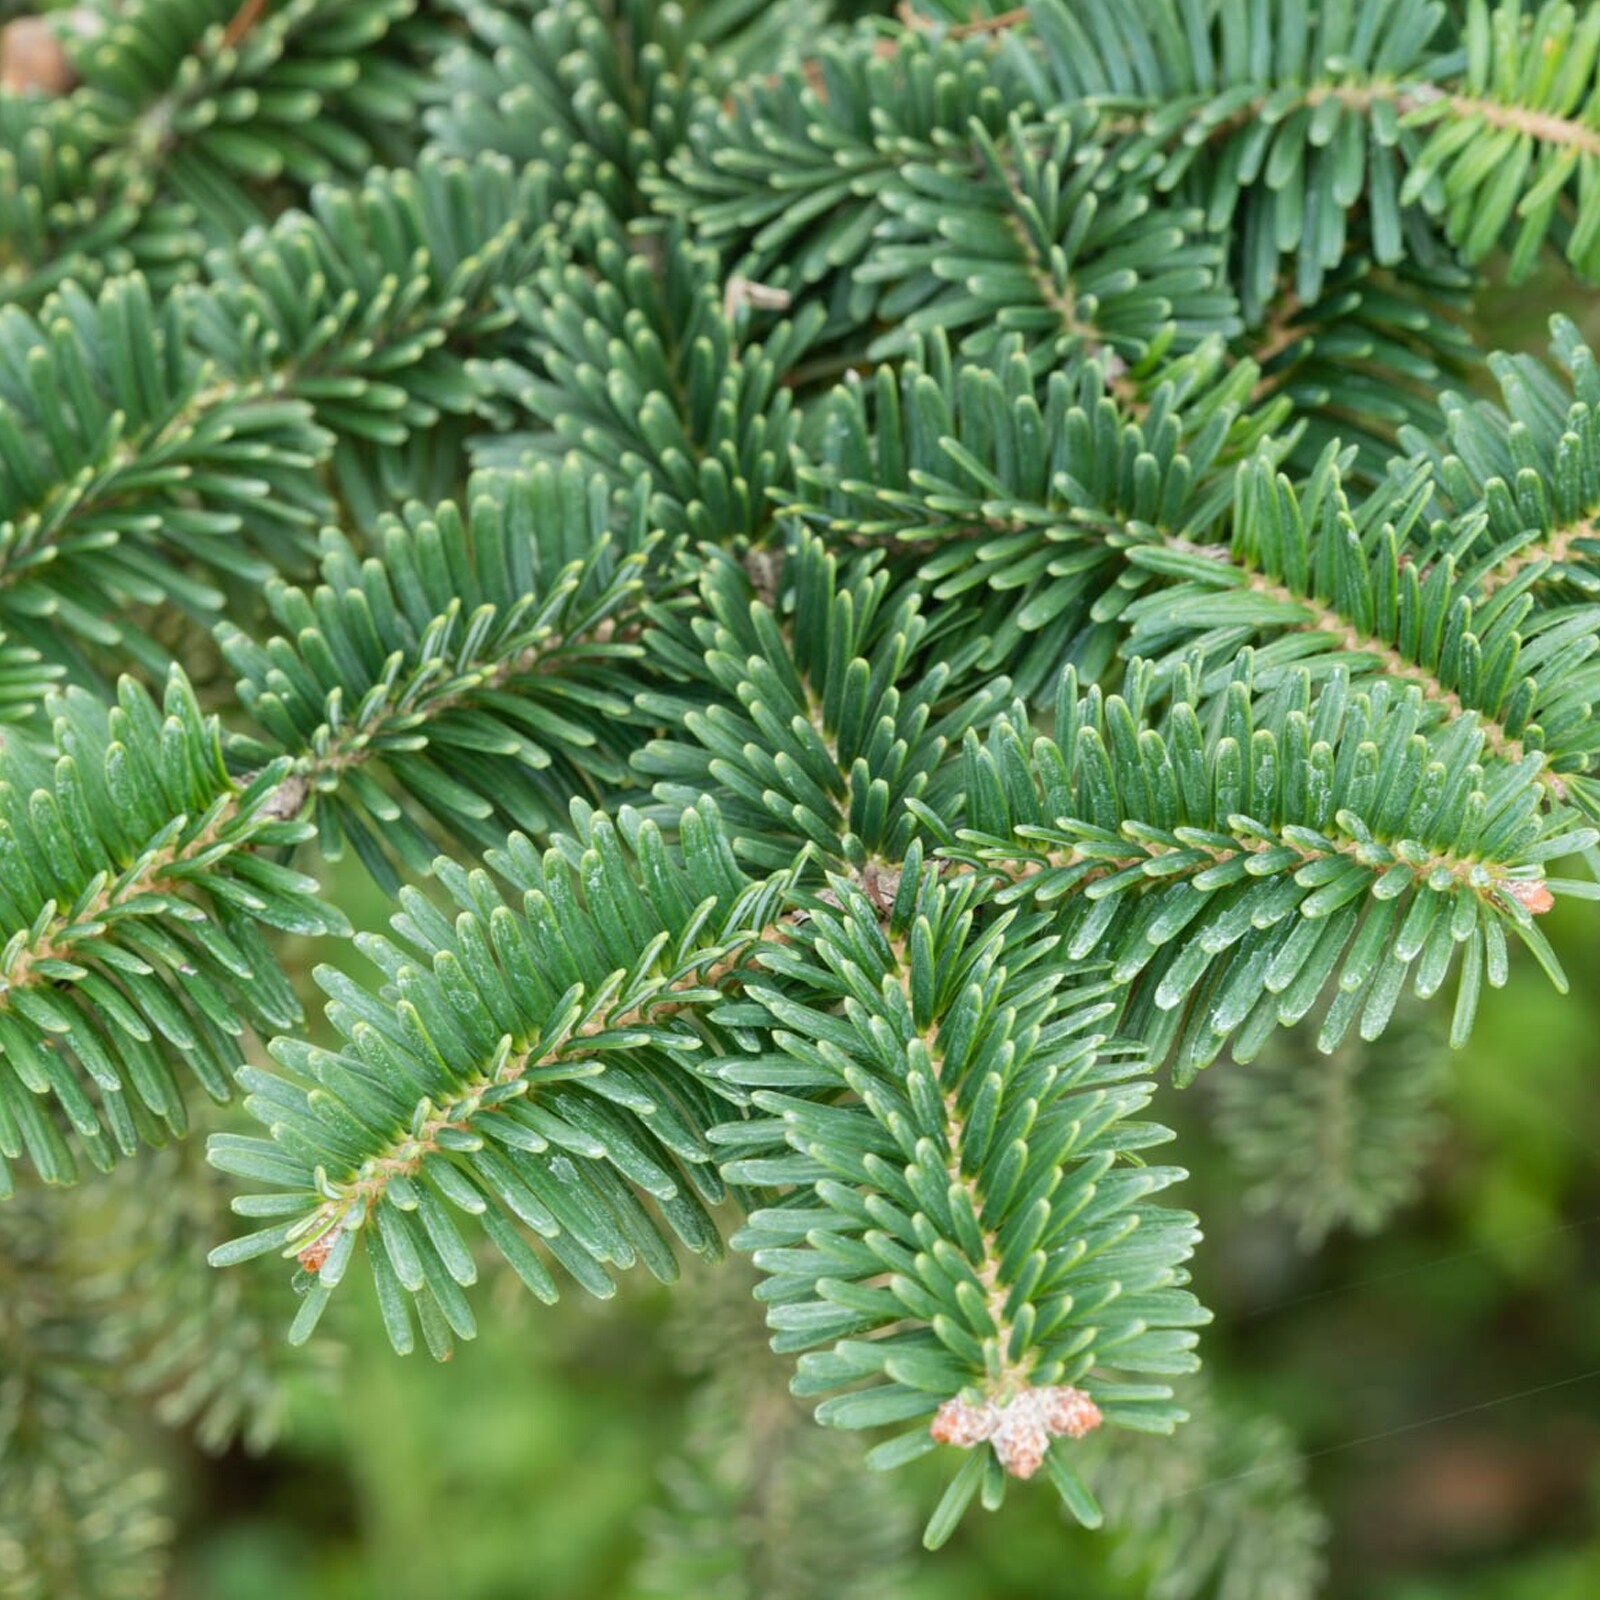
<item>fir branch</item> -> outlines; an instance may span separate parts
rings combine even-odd
[[[749,312],[732,297],[713,256],[690,247],[677,228],[637,251],[613,216],[586,205],[510,297],[517,317],[505,357],[472,368],[486,398],[507,401],[534,426],[494,441],[479,459],[507,466],[577,454],[621,492],[648,523],[675,537],[722,543],[739,536],[761,541],[771,521],[770,496],[788,483],[799,423],[787,378],[810,346],[822,318],[813,309],[752,334]]]
[[[827,1424],[898,1428],[874,1464],[963,1450],[927,1542],[1040,1471],[1088,1524],[1142,1458],[1081,1440],[1104,1423],[1170,1433],[1204,1313],[1186,1286],[1196,1221],[1163,1205],[1144,1069],[1253,1058],[1311,1023],[1330,1066],[1232,1078],[1226,1125],[1250,1172],[1307,1229],[1377,1219],[1413,1171],[1427,1073],[1370,1071],[1364,1046],[1410,1054],[1402,1003],[1454,988],[1458,1044],[1519,941],[1562,984],[1541,918],[1559,899],[1596,896],[1555,864],[1598,843],[1600,374],[1570,327],[1556,329],[1561,376],[1503,357],[1499,404],[1430,399],[1476,360],[1455,322],[1486,252],[1507,241],[1518,272],[1553,238],[1582,272],[1600,271],[1600,13],[1437,0],[935,0],[828,36],[820,1],[467,0],[427,89],[413,70],[442,32],[407,0],[138,0],[74,47],[78,88],[0,102],[0,626],[0,715],[24,715],[58,673],[78,684],[0,752],[0,1151],[59,1181],[186,1128],[179,1064],[219,1099],[241,1083],[263,1133],[211,1141],[256,1228],[212,1258],[292,1257],[304,1342],[359,1258],[397,1349],[471,1336],[480,1257],[496,1253],[543,1299],[563,1272],[598,1295],[625,1269],[720,1252],[714,1205],[736,1202],[777,1340]],[[1156,1448],[1188,1504],[1153,1525],[1120,1493],[1156,1593],[1311,1586],[1319,1531],[1278,1437],[1247,1421]],[[352,848],[401,902],[369,982],[322,969],[334,1045],[277,1037],[270,1067],[241,1064],[241,1031],[299,1027],[268,933],[339,930],[287,856],[314,835],[325,855]],[[256,1389],[253,1308],[200,1296],[172,1349],[141,1351],[141,1376],[220,1439],[234,1423],[218,1374]],[[147,1580],[138,1505],[86,1534],[62,1589]],[[158,707],[119,673],[161,676],[198,624],[239,676],[209,719],[180,674]],[[105,1494],[69,1422],[103,1413],[85,1391],[23,1443],[67,1452],[45,1513]],[[1250,1475],[1237,1496],[1186,1492],[1217,1471]]]
[[[107,275],[142,269],[163,288],[193,276],[203,250],[264,219],[273,188],[304,196],[322,180],[357,177],[376,161],[411,155],[407,121],[425,80],[417,67],[428,27],[413,20],[416,0],[299,0],[265,9],[251,0],[98,0],[65,38],[76,86],[66,98],[24,111],[8,130],[0,121],[0,241],[6,246],[0,285],[11,304],[36,305],[68,280],[95,286]]]
[[[365,560],[337,530],[323,535],[322,583],[312,594],[277,582],[267,588],[266,604],[280,633],[262,644],[225,625],[218,635],[223,654],[240,677],[238,696],[260,731],[229,740],[230,761],[247,770],[288,755],[295,813],[312,817],[323,853],[336,858],[347,844],[391,892],[400,886],[391,855],[419,875],[428,873],[438,849],[418,817],[481,849],[501,840],[510,827],[547,834],[582,789],[594,794],[625,776],[633,672],[643,650],[631,640],[648,552],[612,538],[610,498],[571,461],[560,472],[543,467],[513,478],[481,473],[470,482],[463,504],[381,519]]]
[[[1149,1085],[1128,1082],[1141,1063],[1089,1031],[1113,1009],[1099,988],[1072,987],[1038,918],[983,918],[977,878],[945,883],[913,854],[885,929],[873,901],[843,877],[829,880],[838,911],[819,901],[789,943],[764,958],[775,979],[749,984],[750,999],[769,1013],[776,1054],[724,1059],[715,1069],[730,1082],[747,1084],[766,1119],[729,1124],[714,1136],[731,1148],[730,1179],[788,1189],[784,1203],[755,1212],[735,1240],[767,1274],[775,1349],[802,1351],[797,1393],[849,1390],[819,1407],[819,1421],[861,1428],[937,1417],[875,1451],[879,1464],[899,1464],[937,1446],[993,1443],[964,1462],[929,1526],[927,1543],[940,1544],[983,1482],[985,1505],[998,1505],[1008,1476],[1028,1478],[1045,1465],[1072,1512],[1090,1522],[1099,1518],[1059,1439],[1107,1422],[1162,1431],[1178,1420],[1165,1387],[1128,1383],[1128,1377],[1189,1370],[1194,1326],[1206,1319],[1180,1270],[1196,1238],[1192,1218],[1150,1202],[1182,1173],[1138,1164],[1134,1153],[1170,1137],[1164,1129],[1131,1120],[1148,1101]]]
[[[1193,1377],[1182,1380],[1177,1393],[1191,1415],[1174,1438],[1118,1438],[1115,1450],[1089,1440],[1086,1470],[1106,1509],[1108,1529],[1117,1543],[1113,1569],[1142,1582],[1150,1600],[1312,1600],[1323,1589],[1329,1521],[1308,1495],[1306,1465],[1287,1429],[1276,1418],[1220,1396],[1203,1380]]]
[[[1524,272],[1556,222],[1558,206],[1576,199],[1566,253],[1579,272],[1594,276],[1600,215],[1572,179],[1597,150],[1595,78],[1600,24],[1563,3],[1545,7],[1525,27],[1518,2],[1469,4],[1460,52],[1441,34],[1447,8],[1430,0],[1364,0],[1314,11],[1301,0],[1264,12],[1239,0],[1211,8],[1144,3],[1116,11],[1107,0],[1034,0],[1029,9],[1057,98],[1097,105],[1125,144],[1119,165],[1160,188],[1204,192],[1212,228],[1231,227],[1246,250],[1239,292],[1252,319],[1274,296],[1279,254],[1296,253],[1299,296],[1311,300],[1344,256],[1347,219],[1357,205],[1367,207],[1374,255],[1388,266],[1417,251],[1417,212],[1439,217],[1468,262],[1481,260],[1514,225],[1513,274]]]
[[[519,181],[503,163],[486,160],[472,168],[430,161],[411,173],[371,176],[359,191],[318,190],[309,215],[291,215],[235,255],[213,260],[211,285],[179,292],[158,308],[141,279],[114,280],[94,299],[69,287],[36,320],[13,308],[0,319],[0,616],[19,640],[92,683],[108,658],[164,673],[164,651],[117,616],[165,601],[207,619],[229,603],[246,618],[269,575],[302,570],[313,547],[309,530],[332,510],[326,476],[354,470],[370,446],[399,447],[411,433],[479,403],[465,379],[465,356],[489,347],[508,320],[496,302],[498,286],[520,274],[536,230],[525,217],[536,204],[538,177]]]
[[[1250,1060],[1277,1027],[1297,1021],[1330,996],[1318,1048],[1334,1050],[1354,1023],[1369,1041],[1385,1029],[1407,982],[1425,999],[1438,992],[1460,957],[1452,1040],[1462,1042],[1472,1023],[1482,982],[1505,983],[1509,933],[1526,945],[1559,988],[1566,980],[1535,920],[1561,890],[1584,895],[1587,886],[1546,879],[1544,863],[1591,847],[1596,834],[1544,806],[1537,761],[1484,763],[1484,734],[1465,719],[1429,740],[1419,693],[1380,683],[1358,696],[1337,673],[1314,701],[1304,672],[1252,699],[1246,660],[1207,729],[1198,718],[1193,680],[1180,691],[1159,730],[1140,722],[1146,681],[1135,675],[1131,704],[1093,692],[1080,700],[1070,673],[1057,700],[1055,738],[1030,741],[1014,724],[998,722],[987,746],[967,740],[967,823],[956,831],[918,806],[952,858],[1009,881],[1000,899],[1051,907],[1071,959],[1104,961],[1125,994],[1124,1028],[1186,1081],[1231,1042],[1235,1059]]]
[[[1342,457],[1331,445],[1299,484],[1274,468],[1287,446],[1266,434],[1273,421],[1241,414],[1255,375],[1244,365],[1219,382],[1203,357],[1175,369],[1143,424],[1122,417],[1091,365],[1074,396],[1057,378],[1042,409],[1022,369],[977,375],[935,352],[873,385],[848,387],[835,402],[822,461],[801,471],[807,497],[797,508],[828,542],[936,542],[915,570],[941,600],[988,588],[985,665],[1017,673],[1023,689],[1036,693],[1053,655],[1100,674],[1117,653],[1155,660],[1169,673],[1198,651],[1214,688],[1226,682],[1240,650],[1254,645],[1262,671],[1305,663],[1418,684],[1440,721],[1477,720],[1495,754],[1513,762],[1536,750],[1552,800],[1592,805],[1595,678],[1591,613],[1535,610],[1523,583],[1485,597],[1456,561],[1479,526],[1474,510],[1447,526],[1428,528],[1429,474],[1415,463],[1361,501],[1345,494]],[[1227,453],[1254,447],[1257,455],[1233,473],[1231,516],[1222,513]]]
[[[1378,267],[1353,244],[1342,266],[1330,274],[1319,298],[1303,304],[1286,286],[1262,325],[1235,343],[1262,371],[1252,398],[1259,407],[1275,396],[1288,399],[1302,431],[1292,457],[1293,464],[1308,469],[1334,439],[1358,451],[1352,475],[1374,483],[1382,478],[1401,438],[1414,453],[1421,434],[1438,428],[1439,393],[1446,383],[1476,379],[1481,358],[1460,320],[1471,304],[1472,274],[1452,263],[1409,259],[1390,268]]]
[[[225,372],[241,380],[275,380],[287,396],[307,401],[335,441],[331,466],[338,476],[361,475],[370,452],[394,451],[445,418],[478,414],[484,401],[469,377],[470,360],[494,355],[514,321],[502,292],[523,277],[536,260],[549,225],[549,175],[537,167],[521,171],[492,154],[467,162],[425,154],[413,168],[370,172],[358,187],[316,187],[306,212],[289,212],[268,230],[244,235],[237,248],[208,257],[206,291],[196,296],[198,343]]]
[[[13,308],[0,315],[0,614],[19,639],[82,679],[96,681],[100,664],[130,657],[152,673],[164,672],[163,652],[124,618],[133,606],[170,601],[201,617],[223,605],[224,594],[185,567],[235,572],[258,583],[277,563],[294,564],[322,497],[310,470],[334,443],[304,406],[261,383],[224,376],[194,348],[195,306],[173,298],[158,310],[142,278],[115,279],[93,298],[71,286],[48,302],[39,320]]]
[[[476,1326],[462,1290],[477,1274],[454,1217],[473,1217],[535,1295],[550,1300],[558,1286],[522,1231],[525,1226],[582,1287],[605,1296],[615,1287],[609,1270],[642,1262],[664,1279],[677,1272],[663,1223],[696,1253],[716,1255],[721,1242],[705,1206],[724,1197],[704,1136],[713,1098],[694,1068],[705,1039],[699,1013],[736,977],[739,954],[778,919],[785,880],[749,881],[737,867],[713,807],[684,816],[681,846],[669,848],[654,825],[624,812],[618,823],[578,813],[576,832],[542,857],[519,836],[488,860],[516,897],[508,903],[486,875],[441,860],[436,870],[462,911],[453,924],[410,889],[394,926],[415,954],[373,937],[360,943],[390,983],[380,997],[327,968],[318,972],[345,1047],[330,1052],[284,1038],[272,1046],[283,1076],[246,1068],[247,1106],[270,1129],[271,1138],[214,1137],[210,1156],[219,1167],[282,1191],[238,1204],[246,1214],[287,1218],[212,1252],[218,1264],[276,1251],[298,1257],[303,1303],[290,1337],[307,1339],[362,1241],[392,1342],[407,1351],[414,1337],[405,1297],[413,1297],[427,1344],[440,1356]]]
[[[830,331],[852,331],[874,320],[890,328],[867,348],[872,360],[904,346],[904,335],[942,326],[962,335],[962,350],[982,360],[997,334],[1023,329],[1038,369],[1064,357],[1104,349],[1134,369],[1238,325],[1233,297],[1216,279],[1222,255],[1195,233],[1196,213],[1157,210],[1131,190],[1107,197],[1105,153],[1087,138],[1087,118],[1039,122],[1015,73],[995,74],[986,49],[949,38],[933,44],[903,33],[887,51],[881,36],[864,31],[841,45],[823,47],[804,72],[781,74],[699,129],[654,186],[661,207],[690,219],[699,236],[725,249],[739,274],[792,291],[810,289],[828,305]]]
[[[1084,125],[1064,121],[1040,139],[1013,113],[1001,141],[979,124],[969,126],[970,166],[907,164],[883,197],[887,217],[856,278],[889,285],[878,314],[902,327],[868,347],[874,357],[904,346],[904,335],[941,327],[959,335],[962,354],[981,361],[1011,329],[1027,334],[1030,363],[1038,370],[1107,350],[1116,356],[1109,381],[1128,395],[1138,391],[1121,383],[1121,368],[1148,369],[1157,360],[1189,351],[1208,336],[1235,333],[1239,327],[1233,295],[1218,282],[1221,253],[1197,236],[1198,214],[1156,211],[1142,195],[1099,193],[1101,153],[1084,145]]]
[[[52,1600],[69,1595],[85,1600],[153,1600],[163,1585],[171,1526],[163,1512],[164,1486],[159,1472],[139,1462],[116,1390],[117,1341],[108,1337],[98,1304],[69,1265],[54,1197],[33,1189],[0,1211],[0,1486],[0,1586],[17,1600]]]
[[[1596,795],[1586,773],[1593,759],[1592,709],[1600,682],[1588,660],[1593,653],[1592,617],[1585,612],[1535,613],[1526,594],[1507,586],[1485,603],[1458,574],[1450,546],[1455,529],[1429,529],[1428,540],[1441,554],[1425,569],[1407,549],[1409,531],[1421,521],[1428,485],[1413,466],[1357,507],[1345,499],[1333,450],[1299,489],[1263,462],[1239,473],[1232,529],[1226,545],[1198,546],[1182,541],[1133,548],[1129,559],[1178,581],[1127,606],[1128,651],[1171,662],[1199,649],[1216,682],[1224,680],[1239,649],[1260,639],[1257,663],[1267,669],[1313,661],[1419,686],[1433,716],[1476,723],[1493,755],[1514,763],[1536,754],[1539,779],[1555,803],[1574,801],[1593,813]]]
[[[54,705],[54,763],[14,743],[0,759],[0,850],[5,865],[0,907],[6,934],[0,969],[0,1181],[10,1190],[8,1163],[25,1154],[49,1181],[73,1181],[79,1169],[57,1116],[95,1167],[108,1168],[117,1152],[184,1132],[187,1116],[172,1061],[181,1061],[215,1100],[227,1099],[245,1024],[267,1031],[298,1020],[298,1005],[256,924],[310,933],[338,930],[344,919],[312,897],[313,883],[256,853],[303,839],[305,826],[281,818],[272,803],[285,767],[267,767],[243,788],[226,775],[216,721],[204,717],[175,669],[161,709],[127,679],[112,709],[73,691]]]
[[[644,190],[664,159],[682,143],[694,114],[721,99],[740,75],[771,66],[815,41],[827,20],[828,0],[784,0],[764,6],[720,6],[701,0],[674,6],[655,0],[519,0],[511,5],[462,0],[467,37],[442,57],[426,122],[435,149],[454,155],[504,154],[521,163],[539,160],[558,174],[565,197],[598,196],[619,217],[635,217],[649,209]]]
[[[807,1407],[787,1392],[784,1373],[768,1352],[760,1308],[750,1297],[758,1275],[738,1258],[687,1278],[666,1333],[676,1362],[698,1381],[686,1405],[680,1448],[661,1470],[659,1492],[643,1523],[644,1549],[635,1574],[640,1593],[672,1600],[687,1594],[715,1594],[723,1600],[808,1600],[821,1584],[833,1600],[877,1600],[900,1595],[909,1579],[915,1531],[906,1487],[864,1467],[854,1440],[814,1425]]]
[[[743,82],[724,108],[709,108],[690,125],[684,145],[648,185],[657,208],[692,225],[698,238],[721,251],[735,273],[798,293],[810,290],[829,310],[829,327],[857,329],[871,321],[880,291],[873,284],[856,284],[851,268],[866,257],[877,229],[887,220],[884,198],[894,190],[899,170],[913,159],[930,164],[969,152],[968,131],[975,123],[994,135],[1003,134],[1011,104],[993,76],[987,53],[970,46],[902,34],[895,42],[866,30],[842,40],[822,39],[807,60]]]
[[[1594,519],[1600,515],[1600,426],[1594,418],[1600,402],[1600,375],[1594,355],[1568,318],[1552,318],[1552,352],[1561,375],[1527,356],[1497,355],[1489,359],[1503,396],[1499,405],[1449,392],[1440,398],[1448,432],[1441,444],[1412,429],[1403,442],[1431,460],[1439,499],[1466,534],[1446,546],[1461,568],[1465,583],[1489,599],[1508,589],[1531,596],[1539,610],[1559,611],[1576,597],[1587,600],[1600,593],[1593,564],[1600,545]]]
[[[785,561],[782,603],[755,598],[746,571],[726,556],[708,558],[699,594],[704,613],[683,621],[665,612],[648,645],[667,669],[687,677],[695,693],[643,693],[638,709],[682,733],[650,742],[634,761],[668,811],[711,793],[735,830],[743,853],[764,870],[787,869],[802,848],[854,870],[898,863],[910,845],[914,825],[905,803],[916,796],[947,804],[940,768],[947,747],[1000,708],[1005,681],[963,694],[961,658],[933,663],[923,675],[907,671],[924,649],[930,627],[913,592],[891,591],[887,574],[868,558],[841,565],[816,539],[801,535]]]
[[[897,367],[879,367],[872,384],[846,383],[828,403],[814,457],[797,472],[800,488],[790,507],[831,544],[879,546],[909,553],[903,564],[944,605],[972,610],[956,637],[976,641],[983,667],[1009,673],[1029,697],[1054,680],[1065,659],[1097,674],[1111,661],[1122,636],[1121,613],[1147,579],[1124,554],[1143,539],[1208,539],[1227,505],[1233,468],[1256,452],[1278,460],[1289,450],[1293,434],[1273,438],[1287,417],[1283,402],[1251,408],[1255,371],[1247,362],[1227,370],[1216,341],[1164,366],[1137,419],[1112,399],[1100,364],[1050,374],[1042,393],[1014,340],[1001,343],[985,366],[963,365],[937,336]]]

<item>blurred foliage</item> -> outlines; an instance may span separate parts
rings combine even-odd
[[[1173,1440],[1151,1438],[1114,1448],[1098,1439],[1095,1484],[1115,1543],[1114,1568],[1137,1576],[1151,1600],[1302,1600],[1316,1593],[1324,1572],[1325,1519],[1308,1494],[1306,1466],[1289,1431],[1280,1420],[1217,1396],[1208,1380],[1191,1378],[1179,1392],[1191,1419]]]
[[[72,1247],[53,1197],[30,1186],[0,1213],[0,1593],[12,1600],[55,1600],[92,1595],[97,1600],[147,1600],[159,1590],[168,1528],[160,1507],[160,1472],[140,1462],[117,1380],[125,1347],[112,1326],[97,1314],[96,1295],[63,1258]]]
[[[689,1594],[708,1600],[874,1600],[906,1591],[920,1520],[899,1483],[869,1471],[851,1435],[814,1426],[808,1408],[788,1393],[784,1367],[769,1355],[763,1309],[753,1297],[757,1274],[743,1257],[716,1269],[697,1271],[688,1292],[675,1296],[668,1336],[684,1372],[698,1380],[687,1406],[681,1447],[662,1469],[659,1493],[642,1526],[646,1543],[636,1572],[642,1593],[666,1600]]]
[[[1315,1051],[1316,1021],[1302,1023],[1276,1036],[1258,1058],[1243,1070],[1212,1075],[1217,1130],[1236,1174],[1246,1184],[1246,1203],[1293,1226],[1303,1247],[1317,1249],[1332,1230],[1345,1227],[1366,1235],[1377,1231],[1417,1193],[1446,1121],[1440,1105],[1448,1074],[1447,1045],[1439,1017],[1421,1007],[1399,1013],[1378,1041],[1347,1037],[1330,1056]]]

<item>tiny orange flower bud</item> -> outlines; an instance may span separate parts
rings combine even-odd
[[[45,17],[21,17],[7,24],[0,31],[0,88],[13,93],[31,92],[54,97],[69,93],[77,81],[61,33],[52,19]]]
[[[1540,915],[1552,909],[1556,899],[1545,880],[1507,879],[1504,884],[1507,893],[1534,916]]]
[[[1046,1423],[1052,1435],[1080,1438],[1100,1425],[1103,1419],[1100,1409],[1085,1392],[1069,1386],[1058,1386],[1040,1391]]]
[[[1009,1475],[1025,1480],[1033,1477],[1042,1464],[1049,1448],[1050,1436],[1038,1404],[1029,1392],[1017,1397],[1004,1408],[1001,1423],[994,1433],[992,1441],[995,1454]]]
[[[1000,1403],[989,1400],[977,1405],[957,1397],[942,1403],[929,1428],[934,1440],[967,1449],[987,1440],[1007,1473],[1022,1480],[1033,1477],[1043,1463],[1053,1437],[1081,1438],[1104,1421],[1100,1409],[1084,1391],[1065,1386],[1021,1387]]]
[[[995,1406],[987,1402],[975,1405],[958,1397],[942,1403],[930,1427],[930,1432],[935,1441],[968,1448],[992,1436],[999,1421]]]
[[[298,1253],[296,1259],[307,1272],[317,1275],[331,1251],[334,1242],[336,1230],[330,1229],[304,1246]]]

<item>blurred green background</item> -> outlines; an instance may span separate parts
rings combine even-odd
[[[1530,961],[1518,962],[1509,990],[1487,999],[1472,1047],[1449,1061],[1448,1130],[1429,1158],[1418,1198],[1376,1239],[1340,1237],[1308,1256],[1281,1220],[1249,1210],[1210,1131],[1208,1079],[1184,1096],[1165,1089],[1157,1111],[1181,1130],[1183,1159],[1196,1175],[1183,1198],[1206,1219],[1196,1281],[1218,1317],[1204,1348],[1216,1395],[1280,1416],[1306,1461],[1311,1491],[1330,1519],[1328,1595],[1356,1600],[1588,1600],[1600,1594],[1600,934],[1592,905],[1560,905],[1546,923],[1573,979],[1573,996],[1560,1003]],[[897,1600],[1116,1600],[1155,1593],[1137,1548],[1066,1524],[1050,1491],[1016,1494],[998,1517],[975,1514],[937,1558],[916,1547],[916,1531],[937,1493],[936,1470],[856,1508],[882,1525],[883,1540],[860,1584],[844,1586],[813,1545],[769,1543],[739,1587],[714,1571],[663,1579],[647,1548],[647,1530],[675,1525],[664,1484],[704,1402],[706,1366],[732,1372],[722,1403],[785,1426],[760,1362],[748,1359],[749,1319],[702,1282],[676,1295],[635,1279],[608,1305],[575,1296],[545,1310],[512,1285],[488,1282],[479,1300],[484,1335],[445,1366],[391,1355],[367,1295],[346,1295],[323,1325],[344,1350],[335,1371],[295,1382],[280,1442],[266,1454],[207,1457],[152,1423],[141,1441],[169,1470],[177,1535],[170,1600],[631,1600],[648,1592],[830,1600],[847,1591]],[[1481,325],[1489,342],[1534,349],[1555,289],[1538,284],[1490,297]],[[723,1554],[782,1525],[768,1505],[737,1502]],[[377,926],[387,909],[353,872],[344,899],[358,920]],[[1134,1495],[1147,1513],[1167,1490],[1153,1481]]]

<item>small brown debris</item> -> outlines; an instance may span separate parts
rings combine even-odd
[[[733,275],[726,282],[723,300],[724,312],[731,320],[746,308],[766,310],[785,310],[792,303],[789,291],[739,275]]]
[[[337,1234],[337,1229],[330,1228],[315,1239],[306,1244],[297,1254],[296,1259],[304,1270],[314,1275],[318,1273],[331,1251]]]
[[[1544,879],[1507,879],[1503,886],[1507,894],[1531,914],[1536,916],[1546,913],[1555,906],[1555,896]]]
[[[757,547],[747,552],[743,559],[744,569],[758,598],[770,609],[776,606],[783,565],[782,551]]]
[[[291,819],[299,815],[304,806],[310,791],[309,781],[303,774],[290,773],[261,807],[262,816],[283,820]]]
[[[59,23],[50,16],[17,18],[0,29],[0,89],[12,93],[33,93],[53,97],[65,96],[76,85],[77,75],[69,59]]]
[[[902,870],[898,867],[881,866],[874,862],[868,862],[860,875],[861,886],[881,918],[888,918],[892,912],[902,882]]]

